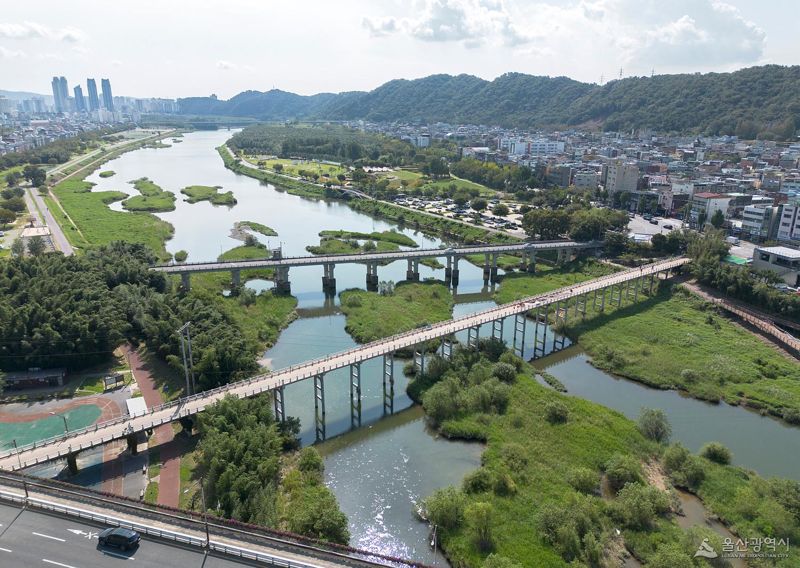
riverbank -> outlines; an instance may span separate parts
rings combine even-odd
[[[353,210],[396,223],[401,227],[408,226],[432,236],[467,244],[486,242],[495,243],[516,242],[520,239],[507,234],[486,229],[427,213],[416,211],[386,202],[356,197],[344,200]],[[322,199],[341,199],[335,190],[328,191],[322,186],[248,165],[238,158],[234,157],[227,145],[221,145],[217,150],[226,168],[240,174],[248,176],[273,185],[293,195]]]
[[[563,395],[534,381],[529,367],[508,353],[500,358],[509,366],[516,365],[516,379],[510,380],[506,369],[485,353],[480,361],[461,353],[449,364],[440,361],[426,377],[422,397],[424,409],[446,435],[487,441],[481,468],[466,476],[460,487],[437,492],[425,502],[428,516],[437,524],[439,541],[454,566],[480,566],[490,553],[512,562],[511,566],[564,566],[576,560],[580,565],[622,564],[626,547],[638,560],[659,566],[694,566],[693,555],[704,538],[721,553],[722,536],[701,524],[682,530],[676,521],[680,508],[672,485],[690,489],[741,538],[772,538],[793,540],[800,531],[800,503],[793,497],[800,489],[800,484],[786,480],[765,480],[746,470],[714,462],[708,457],[692,456],[678,444],[668,448],[646,438],[636,423],[614,411],[587,400]],[[499,378],[509,386],[507,394],[485,408],[472,391]],[[784,566],[793,566],[799,554],[790,551]]]
[[[673,290],[669,284],[654,297],[583,321],[573,320],[567,328],[566,333],[588,351],[597,367],[656,388],[682,390],[696,398],[712,402],[723,400],[729,404],[742,405],[794,423],[800,422],[800,367],[795,360],[781,355],[762,341],[723,316],[710,304],[681,289]]]

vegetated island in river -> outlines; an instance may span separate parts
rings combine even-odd
[[[238,202],[234,197],[232,191],[220,193],[221,186],[214,186],[192,185],[181,189],[181,193],[189,197],[185,200],[189,203],[195,203],[206,200],[215,205],[221,205],[232,206]]]
[[[114,176],[116,172],[109,170],[105,170],[107,171],[103,171],[98,174],[100,178],[108,178]]]
[[[234,224],[234,231],[239,232],[243,230],[247,230],[255,232],[265,236],[278,236],[278,233],[272,228],[263,224],[251,221],[239,221]]]
[[[131,197],[122,202],[122,207],[129,211],[166,212],[174,210],[176,197],[174,193],[164,190],[145,176],[131,182],[141,195]]]

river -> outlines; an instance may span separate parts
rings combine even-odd
[[[427,547],[427,526],[414,518],[416,503],[435,489],[459,482],[467,472],[480,466],[481,445],[445,441],[426,429],[423,416],[406,395],[401,362],[395,362],[394,416],[384,418],[380,360],[362,364],[362,428],[350,433],[348,370],[341,370],[325,376],[328,441],[319,446],[326,463],[326,483],[334,491],[349,521],[353,545],[392,555],[408,556],[429,564],[445,565],[445,560]],[[352,210],[344,204],[296,197],[225,169],[215,149],[232,135],[232,131],[204,131],[185,134],[181,143],[162,149],[142,149],[124,154],[101,168],[117,172],[112,178],[100,178],[97,171],[86,179],[97,184],[94,190],[119,190],[136,193],[129,181],[145,176],[178,196],[175,211],[157,215],[175,226],[174,238],[166,244],[169,251],[187,250],[190,262],[215,259],[220,253],[241,243],[228,235],[235,221],[255,221],[274,228],[280,236],[261,239],[271,246],[281,245],[285,255],[304,255],[306,246],[318,244],[321,229],[343,229],[369,232],[396,228],[391,224]],[[800,471],[800,440],[797,430],[739,408],[706,404],[669,391],[652,390],[632,382],[617,379],[588,365],[586,356],[574,348],[544,360],[549,372],[558,377],[573,395],[589,398],[636,418],[641,406],[665,408],[673,425],[673,437],[694,450],[713,438],[731,447],[736,463],[766,474],[797,478]],[[345,318],[337,310],[338,297],[326,302],[321,285],[321,266],[291,270],[292,293],[298,298],[301,317],[291,324],[265,356],[273,369],[354,346],[354,342],[344,330]],[[314,442],[313,385],[309,380],[286,388],[287,414],[301,418],[303,443]],[[234,207],[216,207],[207,202],[185,203],[179,189],[193,184],[222,186],[222,191],[232,191],[238,202]],[[341,265],[336,268],[338,290],[364,286],[366,271],[361,265]],[[462,261],[459,294],[474,294],[483,291],[482,270]],[[396,262],[379,269],[379,279],[399,281],[405,279],[406,262]],[[495,305],[486,295],[482,301],[456,304],[455,317]],[[442,242],[406,228],[401,231],[426,248],[439,246]],[[442,277],[443,272],[420,266],[421,277]],[[247,285],[259,291],[271,287],[269,283],[260,280]],[[513,321],[505,324],[504,337],[509,340],[513,331]],[[533,338],[528,334],[525,355],[531,357]],[[486,326],[480,335],[491,333]]]

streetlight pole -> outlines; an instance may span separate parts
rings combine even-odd
[[[63,419],[64,425],[64,432],[66,435],[69,431],[66,416],[62,414],[63,415],[57,415],[54,411],[53,413],[52,411],[48,413],[54,416],[58,416]]]
[[[205,496],[204,491],[204,485],[203,480],[200,481],[201,497],[203,509],[203,513],[206,536],[206,548],[210,548],[210,538],[208,520],[208,516],[207,512]]]
[[[181,338],[181,349],[185,374],[186,388],[187,395],[190,395],[194,393],[194,385],[193,366],[191,350],[191,343],[189,331],[190,322],[187,322],[175,332],[179,333]],[[185,339],[188,341],[188,364],[187,361],[186,344]],[[190,371],[191,373],[191,381],[190,378]]]

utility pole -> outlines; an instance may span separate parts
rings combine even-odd
[[[23,468],[21,460],[19,453],[19,449],[15,438],[12,440],[19,466],[21,475],[25,475],[21,471]],[[27,483],[24,476],[22,480],[26,501],[26,505],[29,496],[28,493]]]
[[[204,483],[201,478],[200,484],[202,505],[203,507],[203,513],[204,521],[206,536],[206,548],[210,548],[210,538],[208,522],[208,516],[207,512],[205,496],[204,491]]]
[[[181,349],[185,374],[186,388],[187,397],[195,392],[194,385],[193,364],[191,350],[191,344],[189,328],[191,322],[186,322],[183,326],[176,331],[176,333],[180,334],[181,342]],[[188,364],[187,361],[187,343],[188,345]]]

